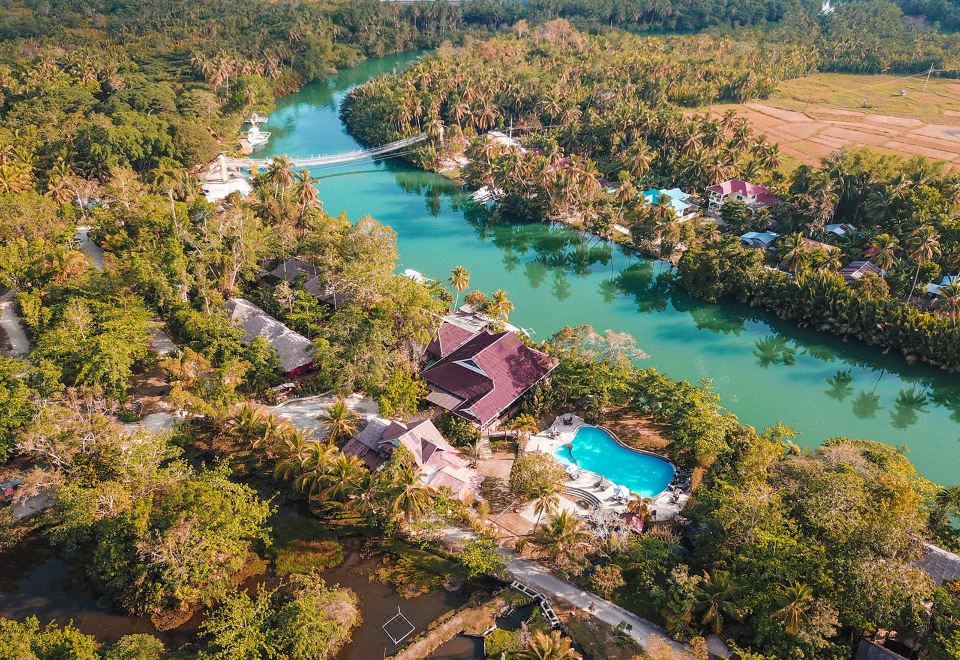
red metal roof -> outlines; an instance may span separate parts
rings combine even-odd
[[[556,360],[524,344],[513,332],[496,333],[482,332],[474,336],[460,347],[422,372],[423,378],[433,387],[454,395],[464,401],[453,412],[472,418],[483,426],[493,421],[525,392],[556,367]]]
[[[438,330],[437,335],[430,343],[427,348],[429,354],[439,358],[444,357],[465,343],[476,332],[447,321],[443,321]]]
[[[751,197],[755,197],[758,204],[767,206],[777,204],[781,202],[778,198],[774,196],[766,186],[750,183],[743,180],[733,179],[708,187],[708,191],[717,193],[724,196],[737,193],[743,196]]]

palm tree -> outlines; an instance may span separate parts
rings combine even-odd
[[[544,492],[534,501],[534,512],[537,517],[533,530],[535,532],[544,514],[551,516],[555,514],[559,505],[559,496],[554,492]]]
[[[497,289],[493,294],[487,306],[487,311],[500,320],[507,321],[510,313],[514,310],[514,304],[509,300],[505,291],[501,289]]]
[[[784,592],[778,600],[779,609],[772,616],[784,624],[784,628],[788,635],[794,636],[801,632],[809,623],[810,619],[809,609],[814,599],[812,589],[807,585],[795,582],[786,588]]]
[[[799,233],[794,233],[783,238],[780,244],[779,248],[782,253],[781,266],[795,271],[807,250],[804,237]]]
[[[303,237],[306,232],[306,225],[305,221],[308,211],[319,206],[319,202],[318,193],[314,185],[315,181],[307,169],[301,169],[297,176],[297,182],[295,191],[298,202],[298,211],[297,227]]]
[[[325,480],[326,485],[318,494],[318,499],[323,501],[330,500],[342,501],[353,497],[362,487],[366,470],[362,461],[356,456],[339,451],[326,468]]]
[[[320,418],[323,426],[327,433],[327,438],[330,443],[336,444],[339,440],[350,437],[356,433],[357,429],[358,416],[351,410],[342,398],[337,398],[328,408],[326,413],[321,414]]]
[[[894,237],[888,234],[884,233],[876,236],[872,242],[866,256],[868,256],[874,264],[884,272],[892,268],[896,263],[896,253],[899,246],[899,241]]]
[[[393,484],[394,493],[389,504],[389,510],[392,514],[401,516],[405,523],[409,525],[410,521],[423,515],[429,504],[430,497],[428,488],[422,483],[417,472],[414,467],[408,466],[401,470],[395,477]]]
[[[262,408],[250,403],[244,403],[233,413],[227,421],[227,434],[236,440],[252,443],[252,439],[260,436],[265,416]]]
[[[287,156],[281,155],[273,158],[270,163],[267,169],[267,178],[274,186],[277,194],[289,187],[293,181],[293,165],[291,159]]]
[[[307,447],[305,455],[300,464],[299,473],[294,481],[294,485],[298,490],[307,492],[308,498],[312,500],[316,498],[320,492],[328,486],[328,476],[330,467],[338,451],[335,446],[326,443],[312,442]]]
[[[561,557],[566,557],[575,554],[587,544],[591,536],[587,530],[584,522],[568,511],[564,510],[550,517],[546,526],[540,530],[537,541],[554,561]]]
[[[932,227],[924,225],[920,227],[911,234],[908,240],[909,256],[918,263],[913,283],[907,294],[908,302],[915,290],[921,267],[924,262],[929,261],[941,253],[938,232]]]
[[[470,273],[464,266],[458,266],[452,269],[449,281],[451,285],[456,291],[456,298],[454,308],[456,310],[459,306],[459,295],[469,287],[470,279]]]
[[[701,625],[708,627],[715,634],[719,635],[722,630],[725,616],[736,619],[740,617],[732,601],[735,591],[729,572],[718,570],[711,574],[705,571],[703,579],[697,589],[697,603],[694,610],[702,612]]]
[[[960,282],[956,281],[941,289],[939,299],[938,305],[945,307],[953,318],[957,318],[960,313]]]
[[[537,631],[533,634],[527,647],[518,653],[517,657],[527,660],[568,660],[580,657],[572,647],[572,642],[567,638],[562,636],[559,631],[553,630],[548,635],[541,631]]]

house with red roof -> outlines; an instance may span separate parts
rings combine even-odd
[[[344,446],[343,452],[359,457],[370,470],[379,470],[396,448],[402,446],[413,455],[420,473],[420,479],[426,485],[434,489],[449,488],[455,496],[461,499],[476,495],[483,479],[442,435],[430,420],[424,420],[407,425],[399,421],[373,417],[360,432]]]
[[[453,349],[446,351],[442,357],[421,372],[429,391],[426,400],[485,429],[490,428],[512,413],[521,396],[557,367],[557,360],[524,344],[514,332],[505,331],[497,333],[481,330]],[[452,343],[460,338],[451,332],[448,336]]]
[[[739,179],[733,179],[708,187],[709,202],[708,206],[711,211],[719,212],[724,203],[731,200],[741,201],[753,210],[768,207],[781,203],[780,199],[773,195],[767,187],[750,183]]]
[[[516,333],[523,332],[520,328],[506,322],[498,321],[489,316],[475,309],[472,305],[465,304],[453,312],[442,317],[441,323],[426,350],[428,358],[437,359],[444,357],[461,346],[476,334],[484,330],[492,330],[494,326]]]

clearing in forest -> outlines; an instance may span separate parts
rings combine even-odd
[[[953,168],[960,168],[960,80],[931,78],[925,90],[926,76],[863,75],[844,74],[818,74],[782,82],[776,96],[761,102],[714,105],[710,111],[720,114],[731,108],[750,121],[755,130],[778,143],[787,159],[812,164],[842,147],[868,147],[881,152],[908,156],[920,155],[950,163]]]

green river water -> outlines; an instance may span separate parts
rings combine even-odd
[[[570,230],[544,225],[488,225],[459,186],[435,174],[414,169],[394,159],[313,169],[326,212],[346,212],[353,220],[367,214],[392,227],[397,233],[401,269],[412,268],[431,278],[446,278],[453,267],[463,265],[471,272],[471,289],[505,289],[517,307],[510,319],[541,341],[565,325],[590,324],[599,330],[629,331],[650,357],[642,362],[683,380],[711,379],[724,404],[744,422],[759,427],[782,421],[800,432],[798,442],[809,447],[833,436],[874,439],[904,447],[923,475],[941,484],[960,484],[960,379],[936,369],[905,364],[903,359],[854,342],[843,343],[828,335],[800,329],[752,309],[732,304],[706,305],[671,293],[656,278],[667,267],[661,262],[642,260]],[[333,154],[360,148],[338,119],[338,107],[345,93],[355,85],[410,61],[410,55],[368,61],[280,100],[267,125],[272,140],[256,156]]]

